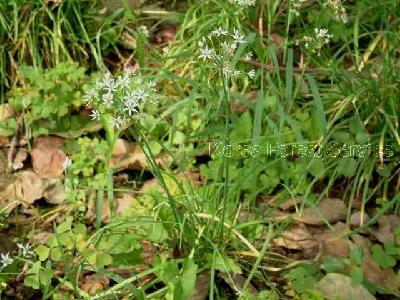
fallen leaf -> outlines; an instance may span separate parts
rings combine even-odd
[[[5,104],[0,104],[0,122],[4,122],[15,115],[15,113],[12,107],[7,103],[3,103]]]
[[[172,26],[164,26],[155,36],[155,42],[160,45],[167,45],[171,43],[175,38],[176,34],[176,28]]]
[[[322,256],[330,256],[340,258],[345,258],[349,257],[353,244],[351,240],[347,236],[348,233],[350,233],[350,229],[343,223],[339,222],[333,226],[333,230],[331,229],[327,229],[323,232],[317,237],[322,243],[322,248],[323,252]]]
[[[64,140],[62,138],[50,136],[44,137],[39,137],[35,139],[33,145],[31,153],[32,163],[33,170],[40,176],[43,178],[57,178],[62,176],[64,171],[64,163],[67,157],[62,148],[64,144]]]
[[[188,300],[203,300],[207,299],[209,293],[210,285],[210,280],[211,280],[209,271],[205,271],[199,274],[198,274],[196,279],[195,288],[191,296],[190,296]]]
[[[47,203],[54,204],[59,204],[64,202],[66,198],[66,194],[64,185],[61,179],[50,179],[48,180],[47,181],[47,186],[45,191],[43,195]]]
[[[134,170],[150,170],[147,160],[146,156],[139,145],[135,145],[123,139],[118,139],[113,150],[112,154],[112,158],[110,162],[110,166],[116,170],[119,171],[127,169]],[[160,168],[164,168],[167,164],[169,156],[165,154],[161,154],[156,158],[156,162]]]
[[[26,149],[24,148],[18,148],[17,152],[14,157],[12,167],[14,171],[17,170],[22,169],[24,165],[23,164],[24,162],[27,158],[28,153]]]
[[[320,244],[317,240],[315,240],[313,236],[308,229],[304,224],[294,224],[289,228],[284,231],[281,236],[273,240],[275,246],[281,247],[292,250],[298,250],[303,251],[304,257],[308,258],[312,258],[316,256],[319,252]]]
[[[334,222],[345,220],[346,216],[346,206],[343,201],[339,199],[329,198],[324,198],[317,204],[316,208],[312,207],[308,207],[303,210],[303,214],[300,216],[296,214],[293,215],[293,219],[296,221],[311,225],[321,225],[325,224],[324,220],[319,216],[321,215],[330,223],[336,223]]]
[[[352,214],[350,218],[349,225],[352,227],[359,227],[365,224],[369,221],[369,215],[366,213],[361,214],[361,212],[357,211]]]
[[[80,288],[87,293],[91,295],[94,295],[101,291],[102,291],[108,288],[110,282],[108,277],[104,275],[96,274],[92,274],[88,275],[85,275],[82,281]]]
[[[395,243],[396,239],[396,234],[395,236],[396,229],[398,229],[400,225],[400,217],[396,215],[382,215],[378,220],[378,226],[376,227],[369,228],[369,232],[380,242],[384,244],[384,243],[388,242]]]
[[[2,199],[10,201],[15,200],[23,202],[21,203],[31,204],[42,197],[44,192],[46,188],[46,184],[44,180],[38,176],[35,172],[29,170],[25,170],[18,173],[14,182],[8,185],[4,192],[0,194],[0,204]]]
[[[227,274],[229,273],[220,272],[219,274],[218,272],[218,277],[222,278],[228,285],[230,285],[233,290],[240,294],[244,292],[243,289],[246,280],[242,275],[235,273]],[[256,296],[258,295],[258,290],[250,283],[247,287],[247,292],[248,292]]]
[[[365,287],[360,284],[354,283],[352,279],[346,275],[335,273],[329,273],[316,284],[316,289],[323,294],[323,296],[329,300],[334,300],[338,299],[345,300],[352,300],[359,299],[368,300],[372,300],[376,299]]]

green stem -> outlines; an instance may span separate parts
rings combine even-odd
[[[140,140],[140,144],[147,159],[155,175],[164,191],[167,195],[167,197],[169,204],[172,209],[175,220],[180,227],[182,224],[182,217],[178,210],[175,200],[171,194],[166,184],[162,174],[156,162],[155,157],[151,149],[151,148],[142,132],[140,128],[138,129]],[[129,130],[132,135],[138,142],[139,140],[134,131],[130,128]]]
[[[229,189],[229,156],[227,157],[224,156],[224,163],[223,167],[224,175],[224,184],[223,195],[222,212],[221,223],[219,228],[220,234],[220,242],[223,243],[224,228],[223,223],[224,225],[225,220],[227,205],[227,201]],[[229,92],[228,88],[227,79],[223,74],[223,72],[221,72],[223,79],[224,105],[225,103],[225,120],[224,143],[224,150],[229,149],[229,118],[230,114],[229,101]]]

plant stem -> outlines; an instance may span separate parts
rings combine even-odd
[[[224,179],[223,177],[224,183],[223,195],[222,212],[221,223],[219,229],[220,233],[220,237],[219,239],[222,244],[223,241],[224,227],[223,225],[225,221],[226,212],[227,206],[227,201],[229,189],[229,153],[227,157],[224,154],[224,165],[223,163]],[[227,79],[223,74],[222,70],[221,73],[223,80],[223,92],[225,108],[225,120],[224,143],[224,150],[228,149],[229,145],[229,118],[230,114],[229,99],[229,93]]]

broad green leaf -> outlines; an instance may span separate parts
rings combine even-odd
[[[36,253],[38,254],[40,262],[41,261],[45,261],[49,256],[50,252],[50,248],[47,247],[42,245],[39,245],[35,250]]]
[[[396,259],[395,259],[391,256],[385,252],[385,251],[381,245],[373,245],[372,248],[372,259],[378,263],[382,268],[390,268],[395,266],[396,264]]]

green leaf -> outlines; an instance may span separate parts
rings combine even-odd
[[[353,264],[358,265],[358,266],[362,264],[363,260],[363,248],[361,247],[356,247],[354,248],[353,248],[350,254],[350,259]]]
[[[385,252],[385,251],[381,245],[373,245],[372,248],[372,259],[376,261],[382,268],[390,268],[395,266],[396,264],[396,259],[395,259],[391,256]]]
[[[350,273],[351,277],[352,278],[354,282],[359,284],[363,282],[364,278],[363,272],[361,268],[356,266],[353,266],[351,269]]]
[[[36,253],[38,254],[40,262],[41,261],[45,261],[49,256],[50,252],[50,248],[47,247],[42,245],[39,245],[35,250]]]
[[[175,291],[175,295],[174,299],[180,300],[186,300],[192,293],[195,288],[196,280],[197,268],[198,268],[196,264],[191,260],[190,259],[186,259],[183,264],[183,272],[179,280],[178,287]]]
[[[321,266],[326,272],[327,273],[341,273],[345,272],[347,266],[346,265],[345,260],[334,257],[324,257],[323,260],[323,262]]]
[[[57,234],[60,234],[71,230],[71,229],[73,218],[74,217],[68,216],[64,222],[60,224],[57,228]]]
[[[339,160],[338,171],[338,173],[347,177],[352,177],[355,175],[357,168],[357,161],[353,158],[348,157],[344,157]]]
[[[225,273],[231,273],[229,272],[237,273],[241,273],[241,269],[239,265],[237,265],[235,261],[231,258],[222,254],[221,254],[217,256],[216,255],[215,264],[215,269]]]
[[[231,133],[231,140],[232,144],[233,144],[245,141],[250,139],[252,135],[252,119],[250,114],[249,111],[245,111],[236,122],[234,130]]]
[[[147,226],[147,229],[150,231],[148,236],[146,238],[147,240],[158,243],[164,241],[168,238],[168,233],[166,229],[164,227],[162,223],[152,223]]]

